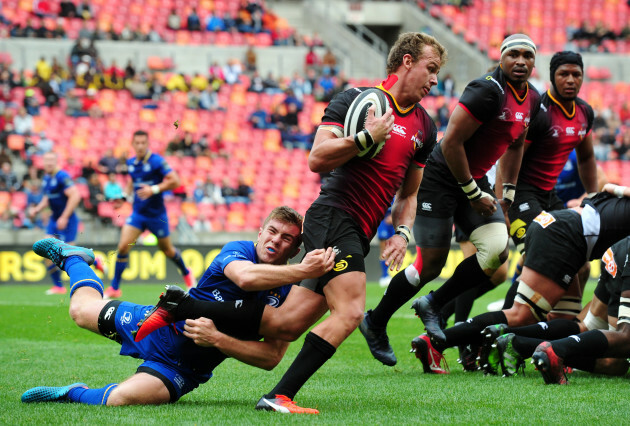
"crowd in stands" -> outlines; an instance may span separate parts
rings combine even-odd
[[[192,1],[174,2],[172,8],[164,10],[165,2],[158,6],[146,4],[129,4],[113,1],[109,4],[92,4],[90,0],[71,1],[33,0],[32,4],[24,1],[10,0],[7,5],[0,9],[0,37],[62,39],[67,38],[74,39],[157,42],[175,42],[183,44],[241,44],[246,41],[262,45],[298,45],[321,46],[322,42],[317,35],[301,35],[284,20],[267,9],[263,0],[230,0],[216,4]],[[151,19],[140,19],[147,16]]]

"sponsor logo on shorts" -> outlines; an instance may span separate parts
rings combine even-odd
[[[341,250],[336,246],[333,247],[333,252],[334,252],[336,256],[340,254],[341,252]]]
[[[526,202],[519,205],[519,211],[522,212],[529,210],[530,208],[529,204]]]
[[[579,343],[581,340],[579,336],[575,335],[572,335],[568,337],[575,339],[574,340]]]
[[[157,232],[157,236],[159,237],[163,237],[165,232],[163,232],[165,231],[161,229]]]
[[[180,390],[184,387],[185,383],[185,381],[183,377],[178,374],[177,373],[174,377],[174,381]]]
[[[547,330],[548,328],[548,324],[545,322],[538,322],[538,324],[543,330]]]
[[[221,295],[221,292],[217,289],[216,289],[212,291],[212,294],[215,300],[219,302],[223,302],[224,300]]]
[[[428,202],[422,202],[422,210],[425,211],[432,211],[432,204]]]
[[[335,272],[339,272],[345,270],[348,266],[348,262],[344,259],[343,259],[338,262],[335,265],[333,269]],[[345,257],[347,258],[351,258],[353,256],[349,255]]]
[[[550,214],[544,211],[543,210],[534,220],[534,222],[538,223],[542,228],[545,228],[557,220]]]
[[[236,308],[238,308],[242,306],[243,302],[243,300],[236,300],[234,306]]]
[[[127,311],[125,311],[120,320],[121,324],[123,326],[131,323],[132,317],[132,316],[131,312]]]
[[[112,317],[111,316],[115,310],[115,307],[111,306],[107,311],[104,317],[104,320],[108,320]]]
[[[510,226],[510,235],[516,238],[520,239],[524,238],[526,231],[526,223],[521,219],[517,219],[511,223]]]
[[[278,297],[274,295],[268,295],[267,297],[266,304],[272,307],[277,307],[280,305],[280,301]]]
[[[398,124],[394,124],[394,126],[392,132],[401,136],[406,136],[406,128],[403,126]]]
[[[569,284],[571,282],[572,278],[570,275],[565,275],[562,280],[565,284]]]

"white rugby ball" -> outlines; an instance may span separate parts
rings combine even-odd
[[[365,128],[365,124],[368,114],[368,109],[375,104],[375,109],[374,113],[375,117],[380,117],[386,112],[389,107],[389,103],[387,98],[383,91],[375,88],[371,88],[364,91],[355,98],[349,108],[344,123],[344,136],[354,136]],[[357,156],[369,159],[374,158],[382,149],[385,143],[385,140],[381,141],[377,141],[370,147],[365,150],[359,152]]]

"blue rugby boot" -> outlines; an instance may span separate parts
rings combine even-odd
[[[70,385],[61,387],[40,386],[38,387],[32,388],[23,393],[20,400],[25,403],[42,402],[63,402],[67,401],[67,396],[70,391],[71,390],[78,387],[82,387],[87,388],[88,386],[83,383],[75,383]]]
[[[55,264],[63,270],[66,259],[72,256],[79,256],[89,265],[94,264],[95,256],[92,250],[78,246],[70,245],[56,238],[46,238],[38,241],[33,244],[33,251],[37,254],[52,261]]]

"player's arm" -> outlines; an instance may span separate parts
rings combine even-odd
[[[441,146],[442,152],[449,168],[451,172],[458,182],[463,183],[469,181],[472,177],[469,166],[464,147],[464,143],[477,131],[481,124],[460,105],[457,105],[454,110],[449,120]]]
[[[579,175],[586,192],[588,194],[597,192],[600,187],[598,184],[598,177],[597,166],[594,153],[592,135],[590,132],[576,148],[577,163]]]
[[[247,364],[267,370],[271,370],[280,362],[288,347],[289,342],[273,339],[266,338],[262,341],[243,341],[222,333],[217,329],[212,320],[202,317],[198,319],[187,319],[184,328],[184,335],[193,340],[196,345],[207,347],[215,347],[226,355],[236,359]]]
[[[136,190],[136,195],[143,200],[147,199],[153,195],[156,195],[165,191],[171,190],[177,188],[180,184],[180,180],[178,175],[173,169],[165,175],[160,183],[152,185],[144,185]]]
[[[391,214],[392,222],[396,230],[396,234],[389,238],[386,242],[382,257],[391,270],[399,270],[405,257],[406,251],[411,235],[411,229],[415,220],[417,207],[417,194],[423,175],[424,169],[411,164],[408,169],[404,180],[396,195]]]
[[[48,204],[49,199],[47,195],[44,195],[41,200],[37,205],[30,208],[29,213],[32,217],[38,214],[41,210],[45,208]]]
[[[526,128],[523,133],[511,144],[508,147],[499,162],[499,172],[496,174],[500,175],[501,182],[500,203],[505,213],[514,199],[515,187],[520,169],[525,148],[528,144],[525,143],[528,130]]]
[[[236,260],[229,263],[224,269],[224,273],[232,282],[245,291],[258,291],[271,289],[282,285],[291,284],[305,279],[316,278],[331,270],[334,265],[334,253],[331,247],[327,249],[316,249],[308,253],[300,264],[286,265],[259,264],[243,260]]]
[[[313,146],[308,159],[308,163],[310,170],[316,173],[328,172],[344,164],[353,158],[358,154],[359,150],[354,140],[354,134],[344,138],[341,128],[330,126],[320,126],[317,131],[314,140]],[[390,107],[382,117],[374,117],[374,107],[370,107],[368,111],[365,127],[370,133],[376,143],[390,138],[389,132],[393,129],[394,117]]]
[[[69,219],[72,214],[81,201],[81,196],[78,189],[75,184],[71,186],[64,189],[64,193],[68,199],[65,207],[62,213],[59,218]]]
[[[625,186],[622,186],[611,183],[606,183],[603,188],[602,192],[607,192],[615,195],[620,198],[627,197],[625,198],[630,198],[630,188]]]

